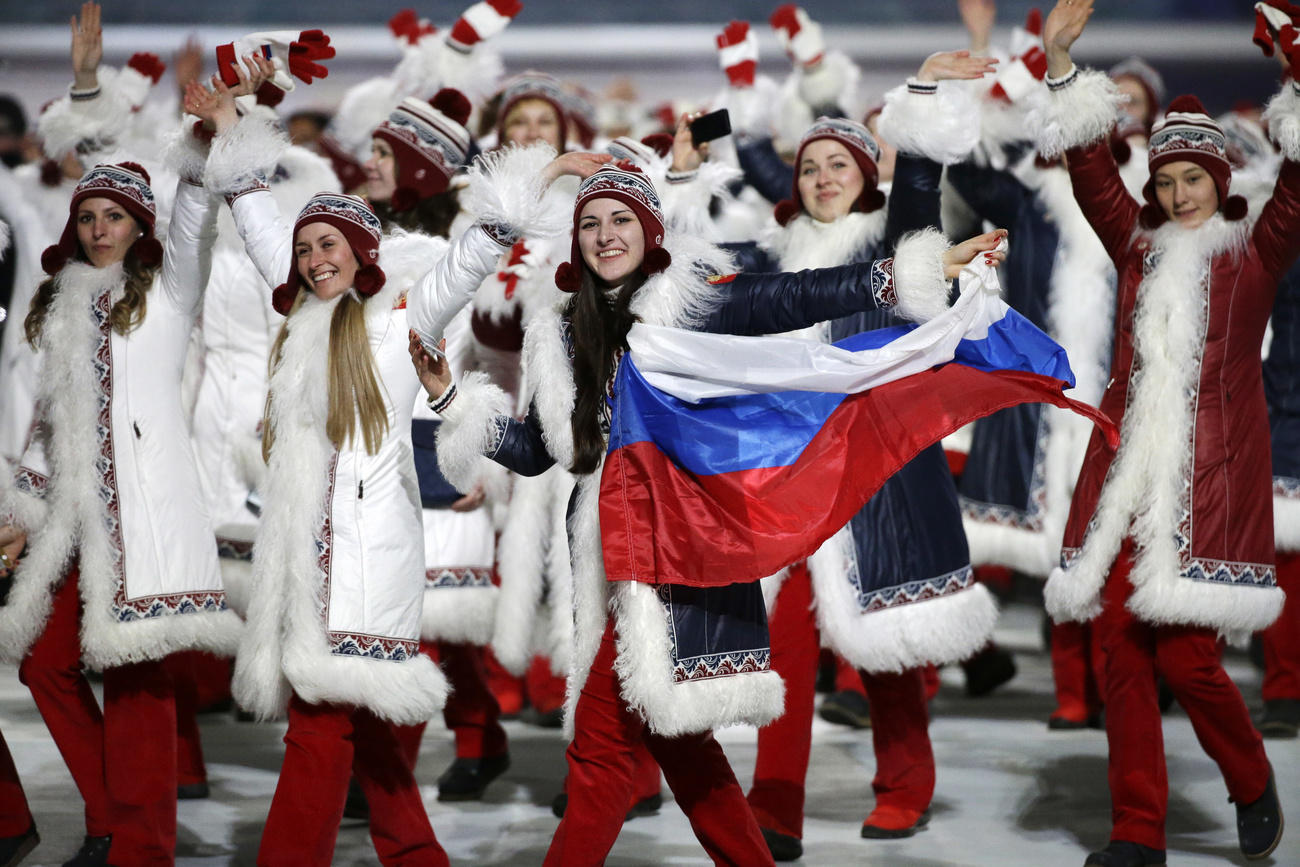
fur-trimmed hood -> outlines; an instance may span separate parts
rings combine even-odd
[[[880,243],[884,236],[887,212],[884,207],[870,213],[852,212],[830,223],[817,221],[806,213],[800,214],[783,227],[774,220],[769,221],[758,241],[758,246],[777,260],[779,270],[792,272],[813,268],[833,267],[861,260],[863,254]]]

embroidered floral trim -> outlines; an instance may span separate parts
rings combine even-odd
[[[699,681],[712,678],[762,672],[771,670],[771,650],[764,648],[760,649],[690,657],[676,661],[673,672],[673,684]]]
[[[23,493],[43,498],[47,491],[49,481],[47,477],[28,468],[20,466],[15,472],[14,485],[16,490]]]
[[[519,241],[522,237],[515,228],[505,224],[491,223],[479,223],[481,228],[495,243],[504,248],[509,248]]]
[[[426,589],[472,588],[493,586],[492,581],[492,569],[488,567],[441,567],[426,570]]]
[[[419,640],[408,640],[354,633],[336,632],[329,632],[328,637],[331,647],[331,653],[336,655],[365,657],[382,661],[402,662],[414,658],[419,652]]]
[[[855,573],[852,577],[858,589],[858,603],[861,613],[868,613],[947,596],[966,590],[974,584],[974,574],[971,565],[966,565],[952,572],[931,578],[876,590],[864,591]]]
[[[872,294],[880,308],[892,308],[898,305],[898,297],[894,279],[894,259],[890,258],[875,260],[872,265],[870,275]]]
[[[1048,423],[1048,412],[1040,413],[1033,465],[1026,506],[1022,508],[1004,504],[988,503],[958,495],[963,518],[976,522],[1006,526],[1033,532],[1042,532],[1047,508],[1046,453],[1050,438],[1050,427]]]

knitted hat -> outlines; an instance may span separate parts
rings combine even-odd
[[[359,197],[340,193],[320,192],[313,196],[299,213],[293,228],[294,240],[304,226],[319,222],[327,223],[341,232],[355,255],[358,265],[353,287],[360,295],[370,297],[382,289],[386,278],[378,263],[381,234],[381,223],[366,201]],[[287,280],[274,290],[272,301],[274,309],[283,315],[287,315],[302,286],[295,260],[291,262]]]
[[[1127,76],[1136,80],[1145,92],[1148,104],[1148,112],[1143,121],[1148,129],[1152,126],[1160,106],[1164,101],[1166,92],[1163,79],[1159,72],[1139,57],[1133,56],[1115,65],[1108,71],[1108,75],[1112,80]]]
[[[58,243],[45,249],[41,258],[42,269],[48,274],[54,275],[70,260],[75,257],[79,249],[76,222],[79,204],[85,199],[101,197],[109,199],[122,207],[137,220],[143,231],[130,249],[141,263],[147,266],[158,265],[162,260],[162,246],[153,236],[156,217],[155,200],[150,186],[151,180],[147,171],[136,162],[125,162],[113,165],[97,164],[85,174],[75,188],[70,203],[68,220]]]
[[[1148,228],[1155,228],[1168,219],[1155,196],[1155,173],[1161,166],[1178,161],[1189,161],[1197,164],[1211,176],[1217,189],[1221,211],[1227,220],[1243,219],[1247,210],[1245,199],[1239,196],[1228,196],[1232,169],[1227,157],[1227,141],[1224,132],[1217,122],[1206,114],[1202,104],[1195,96],[1183,95],[1172,101],[1163,119],[1153,127],[1149,141],[1148,164],[1151,176],[1143,187],[1143,195],[1148,203],[1142,210],[1142,224]]]
[[[566,112],[566,103],[568,99],[560,82],[548,74],[532,71],[528,71],[513,77],[506,81],[501,90],[501,101],[497,119],[497,135],[499,143],[505,144],[505,122],[512,108],[521,101],[528,99],[538,99],[550,104],[556,113],[559,129],[560,151],[568,139],[568,126]]]
[[[467,98],[458,90],[444,87],[428,102],[409,97],[403,100],[375,130],[372,135],[389,143],[393,147],[397,169],[396,187],[390,203],[394,211],[405,211],[414,207],[422,200],[445,191],[453,174],[466,162],[471,137],[465,126],[472,108]]]
[[[638,217],[644,235],[645,253],[638,270],[645,275],[661,272],[671,264],[671,256],[662,246],[665,233],[664,219],[659,197],[649,177],[630,161],[622,160],[607,164],[580,183],[574,207],[573,234],[570,259],[558,267],[555,277],[556,286],[565,292],[575,292],[580,288],[583,263],[578,240],[578,225],[583,209],[588,201],[598,198],[613,198],[628,205]]]
[[[638,140],[629,136],[620,136],[613,139],[606,146],[604,150],[618,160],[628,160],[644,170],[666,157],[671,150],[674,137],[661,133],[654,133]]]
[[[805,209],[799,189],[799,168],[805,148],[813,141],[831,139],[844,144],[863,175],[864,187],[861,195],[854,205],[854,209],[867,213],[873,212],[884,205],[885,197],[877,188],[879,147],[865,126],[843,118],[820,117],[809,129],[801,139],[794,163],[795,171],[791,198],[777,204],[774,211],[775,219],[783,226]]]

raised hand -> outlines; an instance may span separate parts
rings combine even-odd
[[[172,67],[182,98],[189,83],[198,80],[202,73],[202,46],[196,37],[191,34],[173,56]]]
[[[79,17],[75,16],[70,19],[71,39],[71,58],[74,76],[74,86],[79,90],[91,90],[98,86],[97,70],[103,58],[101,16],[101,8],[97,2],[84,2],[81,8]]]
[[[958,277],[964,267],[972,262],[978,256],[982,254],[986,264],[996,267],[1005,260],[1006,253],[995,249],[1002,240],[1009,235],[1006,229],[996,229],[989,232],[976,236],[950,248],[943,254],[943,262],[945,278],[950,280]]]
[[[974,56],[967,50],[941,52],[933,54],[924,61],[917,74],[917,79],[924,82],[933,82],[945,80],[969,80],[978,79],[995,72],[998,60],[990,57]]]
[[[232,64],[239,80],[237,84],[230,89],[232,96],[236,97],[255,94],[262,84],[271,79],[275,74],[275,66],[273,61],[258,54],[249,54],[242,58],[242,69],[239,63]]]
[[[996,19],[996,0],[958,0],[958,8],[960,16],[970,36],[972,50],[980,54],[987,50]]]
[[[1093,10],[1093,0],[1059,0],[1048,16],[1044,26],[1043,41],[1048,60],[1048,75],[1057,79],[1068,72],[1072,64],[1068,51],[1081,34]]]
[[[543,176],[548,184],[565,175],[571,175],[584,179],[597,171],[604,165],[614,159],[611,155],[602,153],[569,152],[559,156],[544,168]]]
[[[708,157],[710,143],[706,142],[696,147],[689,123],[705,113],[701,111],[692,113],[683,113],[679,119],[673,140],[671,169],[676,172],[695,171]]]
[[[445,339],[440,342],[438,355],[432,354],[424,346],[414,330],[409,330],[408,335],[408,349],[419,380],[429,397],[436,400],[442,396],[450,385],[452,380],[450,368],[445,356]]]

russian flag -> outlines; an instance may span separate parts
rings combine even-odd
[[[973,420],[1022,402],[1047,402],[1085,415],[1100,427],[1112,449],[1119,443],[1117,427],[1096,409],[1063,394],[1075,382],[1063,348],[1001,300],[995,271],[979,264],[962,273],[960,297],[946,313],[928,322],[862,333],[833,345],[783,338],[710,334],[636,324],[615,378],[609,446],[601,480],[599,517],[607,579],[717,586],[760,578],[808,556],[845,524],[890,477],[926,447]]]

